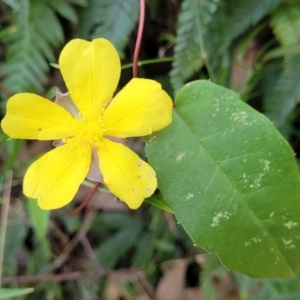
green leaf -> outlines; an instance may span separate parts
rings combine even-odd
[[[273,89],[268,92],[264,94],[263,99],[264,103],[264,107],[266,114],[274,123],[277,128],[286,136],[289,134],[288,130],[286,129],[287,125],[287,120],[293,111],[300,101],[300,87],[299,83],[300,73],[300,55],[296,55],[290,58],[284,64],[285,68],[280,75]]]
[[[36,199],[27,198],[26,205],[29,217],[35,234],[36,240],[38,244],[37,244],[40,250],[34,260],[36,263],[40,259],[43,266],[51,256],[51,252],[49,243],[47,237],[47,232],[49,223],[50,211],[46,210],[42,210],[38,205]],[[33,263],[30,267],[34,267]]]
[[[292,115],[294,110],[300,102],[300,93],[299,80],[297,80],[300,75],[300,46],[299,42],[300,36],[300,6],[298,1],[289,1],[287,2],[283,2],[271,16],[271,20],[270,24],[276,37],[282,46],[271,51],[270,51],[265,55],[264,60],[273,59],[279,56],[283,56],[283,69],[280,75],[270,91],[264,94],[263,99],[266,115],[273,121],[275,125],[286,137],[291,135],[291,127]]]
[[[271,14],[270,24],[272,28],[274,33],[279,41],[281,45],[286,46],[295,45],[299,43],[300,31],[300,3],[293,3],[289,1],[284,1],[278,8],[275,12]]]
[[[138,243],[136,245],[136,249],[133,257],[132,264],[134,266],[144,269],[149,268],[153,259],[154,246],[153,243],[153,234],[152,234],[148,232],[141,232]]]
[[[135,218],[130,215],[125,214],[120,212],[107,212],[99,214],[100,218],[97,218],[96,220],[100,222],[100,224],[99,224],[95,222],[96,225],[99,226],[107,228],[120,229],[130,226],[134,227],[139,226]]]
[[[155,194],[150,197],[145,199],[145,203],[146,202],[161,209],[171,213],[175,213],[174,212],[168,203],[166,202],[161,194]]]
[[[226,267],[256,277],[285,277],[292,276],[297,272],[300,262],[300,207],[299,203],[300,187],[300,180],[292,149],[268,119],[240,100],[238,94],[210,82],[201,80],[190,83],[183,87],[176,98],[173,121],[169,127],[155,134],[155,138],[145,148],[150,163],[156,170],[160,189],[165,199],[175,211],[176,217],[196,244],[209,252],[216,252]]]
[[[263,61],[264,63],[270,60],[284,57],[288,58],[289,56],[293,56],[300,55],[300,45],[290,45],[292,46],[287,46],[275,48],[274,50],[268,51],[268,53],[263,57]]]
[[[16,297],[22,296],[33,292],[34,288],[15,289],[1,288],[0,288],[0,299],[7,300]]]
[[[5,173],[9,170],[14,168],[13,167],[18,163],[18,156],[22,148],[24,141],[22,140],[9,140],[8,142],[8,136],[1,131],[0,132],[0,149],[1,153],[5,153],[5,150],[8,156],[7,156],[5,161],[2,166],[0,177],[0,182],[4,182],[5,179],[7,174]]]
[[[36,199],[27,198],[26,202],[27,208],[31,222],[32,222],[34,230],[37,235],[37,237],[44,240],[47,232],[49,221],[50,211],[46,210],[42,210],[38,205]]]
[[[4,250],[3,268],[3,272],[4,276],[12,276],[16,274],[19,266],[16,258],[24,242],[27,232],[27,228],[25,224],[23,219],[18,216],[14,215],[8,218],[8,223],[6,229],[6,236]]]
[[[139,223],[135,222],[135,224],[131,223],[130,225],[123,228],[104,242],[100,244],[102,245],[97,249],[96,248],[96,253],[103,267],[107,268],[111,268],[115,266],[119,259],[127,252],[129,248],[133,246],[141,230],[141,227]]]

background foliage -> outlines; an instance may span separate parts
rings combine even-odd
[[[9,176],[13,171],[11,186],[9,214],[6,222],[1,223],[1,234],[6,230],[6,238],[0,253],[4,251],[4,257],[2,285],[7,288],[36,288],[32,294],[21,296],[17,299],[142,299],[151,299],[155,296],[160,299],[186,299],[196,299],[200,294],[206,299],[285,299],[298,299],[300,292],[299,275],[289,280],[255,280],[234,272],[225,271],[215,255],[209,256],[194,246],[172,215],[147,204],[135,212],[129,211],[103,189],[94,198],[94,205],[81,214],[71,217],[67,214],[73,207],[42,215],[30,200],[25,199],[21,192],[21,182],[27,167],[38,155],[51,148],[51,144],[38,142],[6,141],[7,137],[0,131],[0,185],[2,212],[5,202]],[[206,79],[239,92],[243,100],[270,118],[293,147],[295,152],[299,152],[300,142],[299,130],[300,72],[300,5],[298,0],[255,0],[251,1],[231,0],[193,0],[173,1],[153,0],[147,2],[147,15],[140,60],[157,59],[155,64],[145,65],[139,70],[140,77],[156,78],[173,97],[185,83],[194,79]],[[1,115],[4,116],[6,100],[16,92],[34,92],[51,97],[55,86],[65,90],[58,71],[49,65],[56,62],[60,50],[67,41],[75,37],[90,39],[103,36],[111,40],[123,59],[123,64],[132,62],[138,16],[138,0],[1,0],[0,5],[0,37]],[[84,186],[74,202],[73,206],[83,199],[89,189]],[[123,70],[121,86],[131,78],[131,70]],[[143,149],[140,141],[132,140],[132,146],[143,156]],[[174,290],[174,296],[170,295],[170,285]]]

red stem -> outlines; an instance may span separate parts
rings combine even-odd
[[[137,38],[134,52],[133,65],[133,77],[137,77],[138,61],[138,59],[140,48],[143,32],[144,23],[145,17],[145,0],[140,0],[140,9],[139,24]]]
[[[68,215],[73,216],[77,214],[86,206],[93,196],[97,190],[100,185],[100,182],[96,182],[93,188],[86,197],[80,205]]]

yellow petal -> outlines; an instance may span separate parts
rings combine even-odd
[[[40,207],[46,210],[59,208],[68,204],[74,197],[80,185],[85,178],[88,172],[91,160],[91,153],[81,153],[70,147],[65,145],[54,149],[44,155],[30,166],[26,174],[25,174],[23,186],[24,194],[28,197],[37,199]]]
[[[111,99],[119,81],[121,68],[120,65],[120,60],[117,52],[113,45],[106,39],[100,38],[89,42],[84,40],[78,39],[71,40],[63,49],[60,56],[59,61],[60,68],[67,87],[72,99],[75,103],[83,116],[90,115],[94,117],[99,117],[103,108]]]
[[[161,86],[158,82],[151,80],[134,78],[116,95],[105,111],[103,117],[103,122],[107,130],[107,135],[119,137],[123,137],[144,136],[150,134],[154,131],[160,130],[170,124],[172,119],[172,100],[164,90],[162,90]]]
[[[51,140],[69,137],[77,126],[77,121],[64,109],[58,105],[46,99],[34,94],[26,93],[19,93],[10,98],[7,104],[7,113],[1,124],[3,131],[12,138],[23,139]]]
[[[98,151],[100,169],[103,175],[104,182],[108,187],[112,193],[116,195],[119,199],[123,201],[132,209],[138,208],[142,203],[144,199],[152,195],[157,187],[157,183],[155,171],[145,162],[138,157],[133,151],[121,144],[113,142],[107,139],[103,139],[103,144]]]

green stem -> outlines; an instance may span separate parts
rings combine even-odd
[[[165,58],[160,58],[144,60],[140,61],[137,62],[137,65],[140,66],[151,64],[159,63],[170,62],[174,60],[174,58],[172,57],[163,57]],[[133,63],[130,63],[122,65],[122,70],[125,69],[131,68],[133,65]]]

